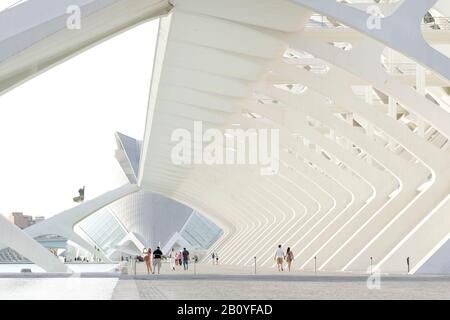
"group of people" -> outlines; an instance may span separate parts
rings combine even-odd
[[[284,260],[285,261],[286,261],[288,266],[288,270],[291,271],[291,267],[292,263],[294,260],[294,255],[289,246],[287,249],[285,254],[284,252],[281,245],[278,245],[278,247],[275,253],[275,259],[277,264],[278,270],[279,271],[283,271]]]
[[[152,273],[153,275],[157,271],[158,274],[160,274],[162,264],[162,260],[167,258],[163,254],[159,246],[158,245],[157,249],[152,252],[152,248],[144,249],[144,260],[147,270],[148,274]],[[177,266],[183,265],[184,270],[189,270],[189,259],[190,261],[189,251],[184,247],[182,251],[176,252],[173,247],[168,257],[170,260],[170,264],[173,271],[175,271]]]
[[[84,258],[80,257],[76,257],[75,256],[74,261],[80,262],[84,262],[88,263],[90,262],[88,258],[82,257]],[[70,258],[68,262],[71,262],[72,261]],[[66,258],[65,257],[65,262],[67,262]]]
[[[218,254],[213,252],[211,255],[213,266],[214,264],[218,265],[219,263],[219,258]]]
[[[159,246],[158,245],[157,249],[152,252],[151,248],[145,249],[144,247],[144,255],[145,253],[144,260],[148,274],[152,273],[153,275],[155,272],[157,267],[157,273],[160,274],[160,271],[162,263],[162,259],[165,258]]]
[[[162,260],[167,258],[163,254],[159,246],[152,252],[152,248],[144,249],[144,260],[147,270],[148,274],[152,273],[153,275],[157,271],[158,274],[160,274],[162,264]],[[170,260],[170,264],[173,271],[175,271],[177,266],[183,266],[184,271],[189,269],[190,253],[185,247],[177,253],[173,247],[168,257]],[[291,271],[291,267],[294,260],[294,255],[289,246],[285,253],[281,245],[278,245],[275,255],[274,259],[277,265],[278,271],[284,271],[284,261],[286,261],[287,265],[289,271]],[[219,257],[216,252],[212,252],[211,255],[212,263],[218,265],[219,263]]]
[[[183,266],[184,271],[189,269],[190,252],[185,248],[182,249],[184,250],[175,253],[174,249],[172,247],[171,258],[171,262],[173,258],[174,259],[172,263],[172,268],[174,271],[176,266]]]

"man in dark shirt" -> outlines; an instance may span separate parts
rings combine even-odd
[[[153,273],[152,271],[153,275],[157,266],[158,270],[158,274],[160,274],[161,264],[162,254],[163,256],[162,250],[161,252],[159,245],[156,250],[153,251]]]
[[[183,258],[183,264],[184,270],[188,270],[189,255],[189,251],[186,250],[186,248],[183,248],[182,256]]]

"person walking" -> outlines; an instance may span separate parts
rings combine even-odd
[[[291,265],[294,259],[294,257],[293,253],[290,248],[291,247],[288,247],[286,252],[285,259],[288,265],[288,267],[289,273],[291,270]]]
[[[214,266],[215,262],[215,253],[213,252],[211,256],[212,260],[212,263]]]
[[[175,271],[176,259],[176,253],[173,247],[172,249],[169,257],[170,259],[171,266],[173,271]]]
[[[154,274],[156,270],[156,267],[158,270],[158,274],[160,274],[161,264],[162,254],[163,256],[162,250],[161,252],[159,245],[155,251],[154,249],[153,256],[153,270],[152,274]]]
[[[216,265],[220,264],[219,263],[219,258],[218,253],[215,254],[216,258]]]
[[[279,271],[283,271],[283,265],[284,253],[282,249],[281,244],[280,244],[277,249],[275,255],[275,259],[277,264],[278,270]]]
[[[189,266],[188,263],[189,265],[189,251],[185,248],[183,248],[182,256],[183,260],[183,266],[184,270],[188,270]]]
[[[181,266],[180,260],[181,256],[181,252],[179,251],[178,253],[177,251],[175,257],[176,263],[177,266]]]
[[[144,249],[144,254],[145,252],[144,260],[147,270],[148,274],[153,273],[152,267],[151,264],[151,259],[152,253],[151,248],[148,248],[147,252],[145,248]]]

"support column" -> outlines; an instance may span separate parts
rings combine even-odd
[[[337,143],[336,138],[335,130],[330,128],[330,132],[329,134],[330,138],[332,141]],[[337,164],[338,161],[337,160],[335,156],[331,154],[329,154],[331,158],[331,161],[336,164]]]
[[[353,127],[353,113],[347,113],[345,117],[350,126]],[[351,150],[352,146],[353,143],[346,137],[347,138],[345,138],[347,142],[347,146],[346,146],[348,150]]]
[[[365,102],[370,105],[373,106],[373,91],[372,86],[366,86],[365,89]],[[368,136],[371,140],[374,140],[374,132],[372,123],[367,120],[369,119],[366,119],[366,132]],[[368,153],[367,155],[367,162],[370,164],[372,164],[372,158]]]
[[[393,97],[389,96],[388,105],[388,115],[394,119],[397,120],[398,108],[398,107],[397,103]]]
[[[54,255],[49,250],[45,248],[30,236],[13,224],[7,220],[4,216],[0,214],[0,244],[1,244],[14,250],[48,272],[69,272],[68,268]]]
[[[420,95],[425,96],[426,94],[426,70],[421,65],[417,64],[416,69],[416,87],[417,91]],[[416,115],[418,128],[418,132],[419,136],[424,137],[425,135],[425,123],[422,118],[418,115]]]
[[[392,96],[388,96],[388,115],[394,119],[397,120],[398,108],[397,102]],[[386,49],[387,55],[386,57],[387,61],[387,73],[392,74],[394,68],[393,67],[393,51],[390,47]],[[393,151],[396,145],[396,143],[390,136],[389,139],[388,147]]]
[[[368,137],[372,140],[374,140],[374,131],[372,123],[367,122],[366,126],[366,130]],[[372,162],[372,158],[370,154],[366,153],[367,157],[367,161],[371,166]]]

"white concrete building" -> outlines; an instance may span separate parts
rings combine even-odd
[[[137,191],[136,184],[141,142],[125,135],[120,133],[116,133],[117,146],[116,157],[124,171],[130,183],[99,197],[74,208],[63,212],[41,222],[42,224],[30,226],[24,229],[25,233],[47,248],[52,248],[39,239],[48,235],[60,237],[69,241],[60,252],[68,261],[75,261],[75,258],[85,258],[92,262],[109,262],[118,261],[123,257],[141,255],[146,248],[166,247],[166,253],[176,246],[173,238],[183,241],[184,246],[197,252],[205,252],[221,234],[222,230],[206,218],[184,205],[160,195],[143,191]],[[5,262],[14,262],[27,261],[25,254],[20,254],[20,248],[12,246],[5,248],[0,244],[0,258],[4,257]],[[16,226],[8,226],[11,230]]]
[[[161,18],[144,137],[135,184],[104,200],[103,204],[135,191],[156,193],[178,201],[204,214],[224,230],[223,237],[210,249],[219,253],[222,263],[251,266],[255,255],[261,265],[272,266],[274,249],[279,243],[292,248],[299,268],[335,271],[366,271],[372,260],[375,268],[391,273],[448,272],[450,217],[450,6],[447,0],[360,1],[310,0],[72,0],[68,1],[31,0],[0,13],[0,92],[4,92],[105,39],[145,21]],[[192,154],[182,154],[185,161],[204,148],[193,131],[198,120],[205,129],[277,130],[279,140],[274,159],[278,165],[269,175],[262,175],[260,166],[252,164],[230,165],[206,163],[197,158],[191,163],[177,163],[173,156],[178,144],[173,132],[192,132]],[[77,31],[67,28],[66,7],[77,3],[84,14],[83,27]],[[239,150],[226,144],[234,135],[221,136],[222,143],[210,158]],[[32,15],[36,6],[49,8],[41,16]],[[102,205],[88,207],[87,203],[79,206],[79,211],[86,212]],[[210,135],[209,142],[221,139]],[[253,156],[247,149],[245,158]]]

